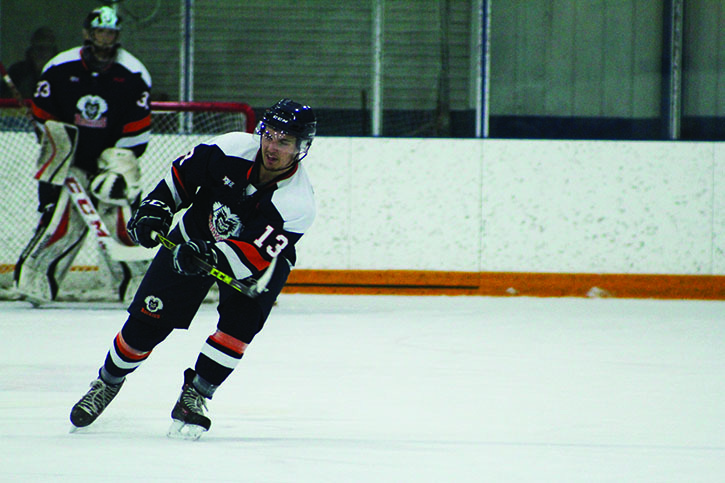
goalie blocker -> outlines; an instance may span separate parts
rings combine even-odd
[[[98,163],[105,168],[94,178],[98,201],[96,208],[85,191],[89,185],[87,173],[72,166],[78,135],[76,126],[55,121],[47,121],[44,126],[35,178],[39,181],[41,197],[50,193],[50,199],[41,200],[41,216],[33,236],[22,252],[15,266],[14,279],[18,293],[36,306],[56,299],[61,285],[81,247],[90,227],[109,276],[117,285],[119,299],[123,300],[136,289],[153,253],[134,246],[125,232],[125,220],[131,216],[131,196],[137,199],[140,192],[138,167],[132,152],[114,148],[105,151]]]

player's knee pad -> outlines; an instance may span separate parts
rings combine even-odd
[[[219,308],[220,317],[217,326],[218,330],[234,338],[247,343],[251,342],[253,338],[262,328],[266,319],[266,315],[256,300],[251,298],[235,294],[221,302]],[[220,297],[224,296],[220,292]]]
[[[129,346],[138,351],[142,351],[146,352],[150,351],[165,339],[172,332],[173,327],[160,324],[152,324],[138,319],[130,315],[121,330],[122,338]]]

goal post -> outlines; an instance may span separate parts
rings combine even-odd
[[[33,177],[40,148],[31,122],[26,115],[26,108],[13,99],[0,99],[0,191],[3,195],[3,201],[0,205],[0,217],[4,220],[0,225],[0,300],[16,299],[13,287],[13,270],[18,257],[34,232],[39,216],[37,212],[37,182]],[[163,176],[174,159],[186,153],[195,145],[217,135],[232,131],[253,132],[256,126],[255,113],[248,104],[233,102],[167,102],[151,102],[151,136],[148,147],[139,160],[143,193],[148,193]],[[94,242],[87,237],[85,244],[59,291],[59,300],[87,300],[114,301],[115,292],[103,270]]]

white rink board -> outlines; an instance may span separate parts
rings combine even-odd
[[[663,142],[482,140],[319,137],[304,162],[315,187],[319,212],[315,223],[299,244],[298,269],[383,269],[656,274],[725,274],[725,147],[717,143]],[[13,264],[26,239],[7,233],[22,228],[29,239],[35,222],[33,184],[6,178],[3,190],[30,203],[24,212],[0,203],[0,216],[9,221],[2,229],[3,246],[13,246],[0,254],[2,264]],[[170,136],[178,146],[178,155],[205,138]],[[92,264],[96,261],[93,243],[87,243],[77,263]],[[144,172],[145,189],[149,190],[163,173]],[[153,139],[148,154],[155,150]]]
[[[305,163],[317,190],[319,213],[314,225],[300,243],[299,269],[383,269],[658,274],[725,274],[725,153],[718,143],[652,142],[321,138],[316,141]]]
[[[725,274],[725,144],[719,143],[714,145],[714,152],[713,175],[714,179],[713,202],[712,232],[713,244],[712,258],[713,260],[713,268],[712,273],[717,274]]]

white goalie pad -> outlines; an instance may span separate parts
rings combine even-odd
[[[17,291],[27,299],[37,305],[51,301],[56,297],[59,287],[66,275],[81,246],[81,242],[87,231],[86,226],[75,211],[70,208],[70,195],[63,189],[50,219],[39,224],[35,234],[22,253],[16,267],[16,283]]]
[[[74,158],[77,144],[78,131],[77,126],[48,119],[43,126],[43,132],[41,140],[41,150],[37,162],[38,170],[35,175],[35,179],[57,185],[63,185]]]
[[[100,173],[94,177],[90,184],[90,189],[94,196],[104,202],[114,205],[124,205],[134,201],[141,192],[141,174],[137,159],[131,150],[120,148],[106,148],[98,159]]]

